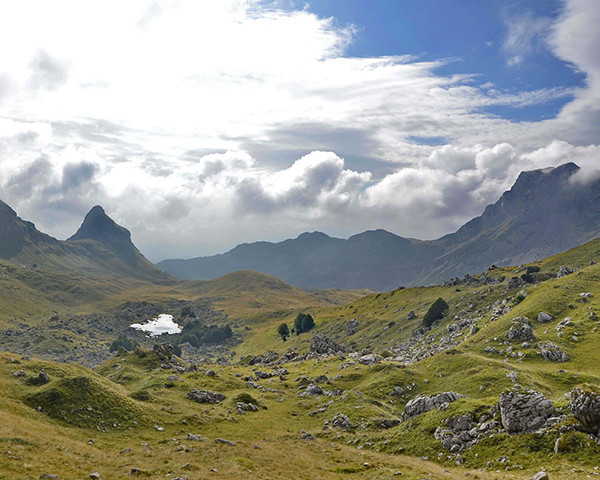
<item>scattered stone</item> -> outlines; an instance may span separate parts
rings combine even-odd
[[[355,333],[357,328],[360,324],[356,319],[352,319],[347,322],[347,323],[345,327],[345,332],[346,336],[350,336],[354,334]]]
[[[509,331],[506,336],[509,340],[530,341],[534,339],[533,327],[530,321],[526,318],[522,318],[518,317],[513,320],[510,327]]]
[[[370,365],[378,364],[381,362],[381,358],[378,354],[370,354],[364,355],[358,358],[357,360],[360,364],[369,366]]]
[[[348,416],[344,414],[338,414],[332,419],[331,423],[334,428],[342,429],[344,430],[348,430],[352,429],[352,425]]]
[[[329,377],[328,379],[327,375],[318,375],[314,380],[315,383],[325,383],[329,382]]]
[[[574,325],[574,323],[572,321],[571,317],[567,317],[556,325],[556,330],[560,332],[563,328],[569,327],[573,327]]]
[[[538,322],[543,323],[548,323],[552,321],[554,317],[549,314],[546,312],[540,312],[537,317]]]
[[[557,276],[557,278],[560,278],[571,274],[576,272],[577,270],[573,268],[566,266],[561,266],[558,271]]]
[[[246,412],[250,411],[251,412],[255,412],[259,410],[257,406],[251,403],[238,402],[237,401],[236,406],[238,413],[243,414]]]
[[[537,473],[532,477],[531,476],[531,480],[550,480],[548,475],[547,472],[543,471],[541,471]]]
[[[592,294],[588,292],[583,292],[585,293],[580,293],[579,296],[583,298],[592,298],[593,296]]]
[[[600,394],[577,387],[571,391],[568,407],[573,413],[574,417],[581,423],[584,431],[591,433],[597,433],[600,429]]]
[[[200,435],[196,435],[189,433],[188,432],[186,439],[192,441],[203,441],[203,439]]]
[[[321,333],[317,333],[313,338],[310,345],[310,352],[321,354],[332,354],[341,353],[345,351],[345,349],[330,338]]]
[[[404,421],[421,414],[444,406],[461,398],[465,398],[465,396],[454,392],[446,392],[431,396],[419,396],[411,400],[406,405],[402,417]]]
[[[21,369],[22,370],[17,371],[12,374],[13,377],[25,377],[27,375],[25,371]]]
[[[322,388],[312,383],[310,383],[306,388],[304,392],[300,395],[303,396],[309,396],[309,397],[323,394],[323,392]]]
[[[52,474],[42,473],[39,478],[42,479],[54,480],[58,480],[59,478],[60,477],[56,474]]]
[[[271,373],[259,370],[257,370],[254,374],[257,380],[258,379],[267,379],[273,377],[273,374]]]
[[[515,389],[510,391],[503,392],[500,396],[499,403],[502,425],[510,433],[522,433],[535,431],[543,427],[547,420],[554,415],[555,409],[552,401],[546,398],[542,393],[532,390]]]
[[[569,357],[565,353],[561,351],[559,347],[551,342],[541,342],[537,345],[540,350],[542,357],[550,361],[555,362],[565,362],[569,360]]]
[[[219,444],[221,444],[229,446],[235,446],[235,443],[231,441],[224,439],[220,438],[216,438],[214,441],[214,443]]]
[[[210,369],[206,371],[205,374],[208,377],[214,377],[216,376],[216,372],[214,370]]]
[[[167,381],[177,381],[179,379],[178,375],[170,375],[167,377]]]
[[[194,389],[187,393],[186,398],[193,400],[199,403],[215,404],[219,403],[227,397],[223,394],[218,392],[214,392]]]
[[[125,448],[120,451],[121,454],[132,452],[132,448]]]
[[[508,281],[507,285],[507,289],[519,288],[525,286],[526,282],[520,277],[511,277]]]
[[[281,357],[275,352],[268,352],[254,357],[250,360],[249,365],[267,365],[279,362]]]

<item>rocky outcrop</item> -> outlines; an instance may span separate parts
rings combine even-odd
[[[348,430],[352,429],[352,425],[348,416],[344,414],[338,414],[332,419],[331,423],[334,428],[342,429],[344,430]]]
[[[560,278],[571,274],[576,272],[577,270],[573,268],[566,266],[561,266],[558,271],[557,276],[557,278]]]
[[[600,394],[577,387],[570,392],[570,400],[568,406],[574,416],[581,424],[583,430],[592,433],[597,433],[600,429]]]
[[[360,324],[356,319],[352,319],[347,322],[347,323],[345,327],[345,332],[346,336],[350,336],[353,335]]]
[[[515,318],[511,324],[507,337],[510,340],[526,341],[530,341],[534,339],[533,329],[530,321],[526,318]]]
[[[465,396],[454,392],[446,392],[431,396],[419,396],[408,402],[406,405],[401,418],[405,421],[421,414],[444,406],[461,398],[465,398]]]
[[[537,345],[539,349],[543,358],[550,361],[555,362],[565,362],[569,360],[569,357],[565,353],[561,351],[559,347],[551,342],[541,342]]]
[[[223,394],[218,392],[214,392],[194,389],[186,394],[186,398],[193,400],[199,403],[208,404],[215,404],[219,403],[227,397]]]
[[[552,401],[546,398],[542,393],[532,390],[527,390],[517,389],[502,393],[499,399],[499,403],[502,425],[510,433],[521,433],[532,432],[542,428],[548,419],[554,415],[555,409]]]
[[[321,333],[317,333],[313,338],[310,345],[310,352],[320,354],[332,354],[341,353],[345,351],[345,349],[330,338]]]
[[[158,356],[159,360],[164,361],[170,361],[173,355],[173,345],[166,343],[160,344],[154,344],[153,349],[154,353]]]

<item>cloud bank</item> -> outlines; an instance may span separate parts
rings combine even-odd
[[[520,171],[574,161],[583,167],[579,182],[595,177],[600,151],[600,62],[598,58],[600,7],[594,0],[567,1],[558,19],[536,18],[528,14],[508,29],[503,49],[509,63],[537,48],[544,48],[587,76],[584,88],[559,88],[528,91],[503,91],[481,82],[476,74],[440,75],[438,69],[452,60],[425,61],[409,56],[350,58],[343,55],[357,28],[314,15],[308,10],[284,10],[275,3],[253,1],[185,2],[41,2],[28,0],[0,6],[0,46],[0,73],[0,197],[40,228],[63,239],[74,233],[89,207],[101,203],[112,217],[132,231],[134,241],[152,260],[220,252],[240,242],[288,237],[315,228],[343,236],[370,228],[385,228],[406,237],[431,238],[450,232],[481,211],[513,183]],[[571,99],[555,118],[536,122],[513,122],[484,112],[491,106],[525,107],[559,99]]]

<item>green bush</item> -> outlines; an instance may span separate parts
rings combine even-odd
[[[284,342],[285,342],[290,334],[290,331],[288,326],[287,323],[281,323],[278,327],[277,331],[278,335],[280,335]]]
[[[430,328],[433,323],[438,320],[442,318],[449,308],[448,304],[440,297],[431,305],[426,313],[423,318],[422,322],[424,327]]]
[[[297,334],[307,332],[312,329],[315,325],[313,317],[309,314],[299,313],[294,321],[294,329]]]

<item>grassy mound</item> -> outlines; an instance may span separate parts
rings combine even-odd
[[[78,426],[92,428],[121,428],[146,422],[146,416],[142,409],[134,402],[125,396],[102,385],[89,377],[79,376],[70,378],[64,378],[34,394],[27,396],[25,400],[28,405],[44,413],[53,418]]]

